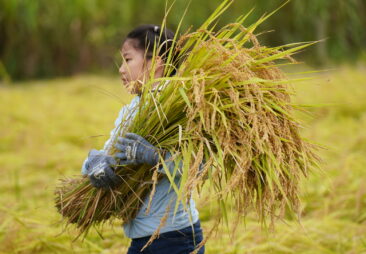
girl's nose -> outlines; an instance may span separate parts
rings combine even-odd
[[[119,68],[119,73],[121,74],[125,74],[125,70],[123,69],[125,69],[122,63]]]

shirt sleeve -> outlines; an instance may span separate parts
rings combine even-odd
[[[170,152],[167,152],[164,159],[165,163],[170,174],[171,175],[173,175],[175,170],[176,170],[176,174],[175,177],[180,177],[182,174],[182,161],[179,161],[179,165],[177,166],[176,167],[176,163],[171,159],[172,155],[171,156]],[[160,173],[167,174],[166,171],[162,165],[158,168],[158,172]],[[199,172],[201,173],[204,167],[205,161],[204,159],[200,164],[199,167]],[[175,168],[177,167],[177,169]]]
[[[82,165],[81,172],[82,175],[87,175],[87,173],[86,164],[88,160],[88,156],[84,161]]]
[[[131,103],[122,107],[114,124],[115,127],[114,127],[110,133],[110,137],[109,138],[105,143],[103,149],[99,150],[102,152],[106,152],[110,149],[118,135],[125,128],[129,125],[136,113],[139,100],[139,96],[137,96],[133,99],[132,99]],[[84,175],[88,173],[87,172],[86,165],[88,161],[88,156],[84,161],[81,169],[81,173]]]

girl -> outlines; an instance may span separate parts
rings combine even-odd
[[[164,176],[157,184],[149,212],[146,214],[149,195],[147,195],[136,217],[122,226],[127,237],[132,238],[131,244],[128,250],[128,254],[140,253],[181,254],[192,252],[202,240],[203,237],[197,210],[193,200],[189,200],[188,211],[184,209],[182,203],[174,215],[173,208],[169,210],[166,222],[160,230],[160,236],[141,252],[142,249],[159,226],[162,218],[166,214],[167,208],[170,204],[174,205],[177,198],[175,191],[171,188],[168,178]],[[111,137],[115,136],[120,125],[127,126],[136,113],[140,98],[141,88],[150,73],[152,62],[152,57],[154,46],[157,50],[155,78],[162,77],[164,73],[164,65],[166,61],[167,53],[173,45],[174,33],[168,29],[161,30],[159,26],[151,25],[142,25],[130,32],[122,45],[121,53],[124,60],[119,70],[123,83],[131,93],[137,94],[130,103],[122,108],[115,123],[115,128],[111,133]],[[155,167],[159,160],[157,147],[155,147],[142,137],[134,133],[128,133],[123,137],[119,137],[115,147],[118,151],[114,159],[105,152],[112,144],[111,138],[106,143],[102,151],[92,150],[83,165],[82,173],[88,175],[92,185],[98,188],[113,188],[121,182],[114,172],[115,158],[119,158],[119,164],[148,164]],[[168,151],[164,156],[169,170],[173,173],[174,163],[169,161],[170,155]],[[204,246],[197,253],[204,254]],[[179,174],[174,180],[179,185]],[[158,171],[164,174],[164,170],[161,166]]]

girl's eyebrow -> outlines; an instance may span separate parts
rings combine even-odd
[[[125,57],[128,55],[130,54],[128,52],[124,53],[121,52],[122,56]]]
[[[130,54],[127,52],[123,53],[125,52],[120,51],[120,53],[122,57],[126,57],[126,56]]]

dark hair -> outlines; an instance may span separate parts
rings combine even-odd
[[[126,39],[133,39],[136,43],[132,45],[137,49],[145,51],[148,59],[152,58],[155,45],[157,50],[156,54],[160,56],[166,64],[169,53],[174,43],[174,32],[169,29],[165,28],[161,32],[161,27],[156,25],[150,24],[141,25],[132,30],[126,37]],[[173,49],[172,53],[172,57],[170,63],[174,66],[174,70],[171,71],[170,76],[175,74],[178,63],[176,58],[178,53]]]

